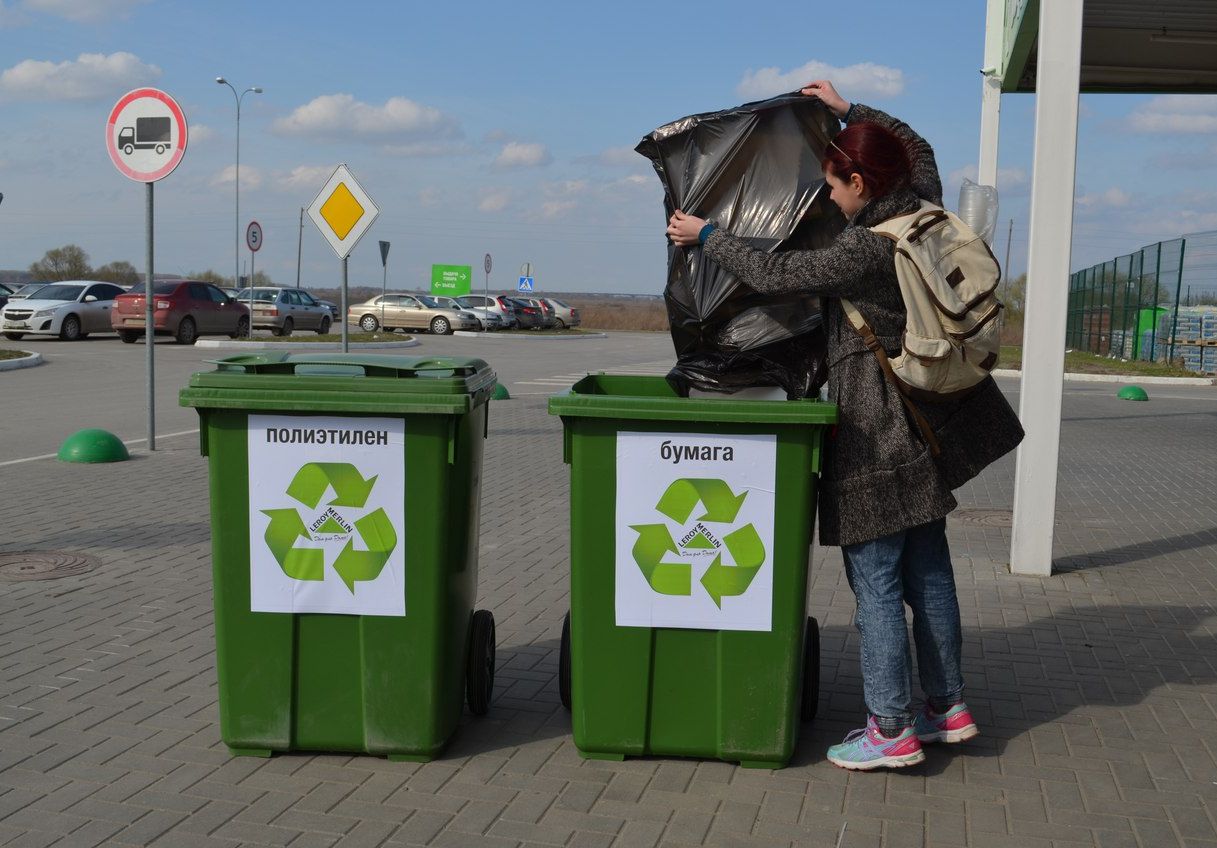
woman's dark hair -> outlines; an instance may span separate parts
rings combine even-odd
[[[860,173],[873,198],[881,197],[908,184],[911,166],[908,150],[903,140],[885,127],[873,122],[858,122],[849,125],[833,138],[828,146],[821,164],[826,173],[829,169],[839,180],[848,181],[853,173]]]

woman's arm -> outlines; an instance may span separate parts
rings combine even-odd
[[[705,242],[705,253],[724,269],[734,274],[750,287],[761,293],[777,293],[799,291],[833,297],[855,297],[864,293],[891,263],[891,242],[860,226],[844,230],[828,247],[822,249],[793,251],[771,254],[751,248],[746,242],[719,229],[711,231]]]
[[[907,124],[879,110],[855,102],[848,110],[848,119],[850,123],[866,121],[882,125],[905,141],[909,151],[911,167],[910,183],[915,193],[920,197],[938,205],[942,205],[942,186],[933,150],[929,143],[912,130]]]

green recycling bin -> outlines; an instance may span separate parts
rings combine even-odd
[[[480,484],[488,404],[497,376],[481,359],[269,352],[219,359],[214,370],[195,374],[179,401],[198,410],[202,453],[209,459],[216,645],[222,739],[236,755],[268,756],[275,751],[315,750],[366,753],[413,761],[432,760],[454,734],[465,700],[476,715],[487,711],[494,682],[494,619],[487,610],[475,610]]]
[[[835,405],[814,401],[679,398],[663,377],[590,375],[549,401],[549,412],[561,416],[564,426],[564,459],[570,466],[571,608],[563,627],[559,672],[560,695],[571,713],[575,745],[585,758],[610,759],[648,755],[715,758],[757,768],[780,768],[790,760],[797,739],[798,719],[813,718],[818,696],[819,645],[817,624],[806,612],[807,572],[814,520],[816,482],[825,430],[838,418]]]

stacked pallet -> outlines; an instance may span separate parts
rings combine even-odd
[[[1202,373],[1217,373],[1217,307],[1211,306],[1180,307],[1177,316],[1167,313],[1160,316],[1157,329],[1158,344],[1162,349],[1162,359],[1173,342],[1174,356],[1182,361],[1186,369]]]

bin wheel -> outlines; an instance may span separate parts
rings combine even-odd
[[[801,713],[801,720],[808,723],[815,718],[818,707],[820,680],[820,643],[818,623],[814,617],[808,617],[804,656]]]
[[[492,612],[485,610],[476,610],[472,615],[466,675],[466,689],[467,703],[471,713],[475,715],[484,715],[488,712],[494,685],[496,648],[495,641],[495,624]]]
[[[568,612],[564,618],[561,636],[558,679],[560,700],[564,708],[569,711],[572,709],[571,688],[571,648],[570,613]]]

